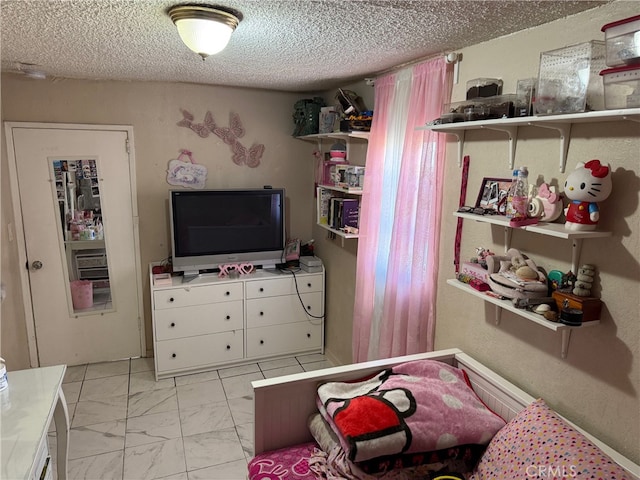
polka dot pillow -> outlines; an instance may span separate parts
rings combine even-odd
[[[572,478],[602,480],[631,480],[630,476],[598,447],[556,415],[540,398],[523,410],[503,428],[493,438],[469,480],[497,480],[568,479]]]

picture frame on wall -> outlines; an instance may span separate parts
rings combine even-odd
[[[498,214],[505,215],[506,200],[509,189],[511,186],[511,179],[506,178],[484,177],[477,198],[475,207],[484,208],[482,209],[493,211]]]

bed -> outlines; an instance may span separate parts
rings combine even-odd
[[[543,400],[532,397],[459,349],[444,350],[330,368],[252,382],[254,394],[254,457],[249,464],[249,479],[273,479],[350,478],[350,475],[334,476],[318,473],[317,457],[327,457],[330,452],[322,452],[315,432],[312,436],[308,421],[319,413],[319,386],[357,382],[385,371],[416,363],[437,361],[460,370],[479,399],[489,410],[504,420],[503,426],[484,448],[473,475],[442,477],[440,478],[470,478],[474,480],[532,478],[600,478],[608,480],[640,480],[640,467],[587,432],[558,415],[546,406]],[[574,448],[577,440],[579,449],[578,456],[572,457],[565,449],[557,459],[545,450],[546,460],[514,458],[514,442],[524,442],[531,432],[538,432],[539,425],[530,426],[532,421],[537,422],[541,417],[547,422],[543,430],[556,438],[566,438],[567,444]],[[395,477],[390,470],[380,473],[373,472],[371,477],[364,474],[352,478],[439,478],[435,470],[427,475],[423,472],[415,477]],[[522,454],[528,456],[531,449],[542,450],[531,441]],[[516,472],[511,464],[516,462],[525,463]],[[597,472],[594,477],[587,464],[595,464]],[[547,432],[547,425],[552,424],[552,430]]]

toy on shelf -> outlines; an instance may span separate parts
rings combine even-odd
[[[599,209],[597,203],[605,200],[611,194],[612,188],[611,169],[609,165],[602,165],[599,160],[592,160],[586,163],[579,162],[575,170],[568,175],[565,184],[565,196],[571,201],[565,211],[566,219],[565,226],[566,230],[595,230],[600,217]]]
[[[595,274],[595,266],[588,264],[586,264],[581,266],[578,270],[577,278],[572,291],[573,294],[582,297],[589,297],[591,294],[591,289],[593,285]]]
[[[537,189],[537,194],[532,196],[530,199],[528,209],[528,213],[530,217],[538,217],[541,221],[548,222],[552,222],[559,218],[563,210],[562,195],[557,193],[555,186],[551,186],[543,182]]]
[[[489,250],[482,247],[477,247],[476,250],[476,256],[475,258],[471,258],[471,262],[480,264],[483,268],[487,269],[487,263],[486,258],[491,255],[495,255],[494,253]]]
[[[546,273],[537,267],[535,263],[516,249],[512,248],[507,251],[505,256],[491,255],[487,257],[487,267],[489,275],[488,282],[494,292],[511,299],[529,299],[547,297],[548,291]]]

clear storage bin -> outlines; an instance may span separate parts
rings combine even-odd
[[[606,24],[601,28],[605,35],[606,51],[606,65],[612,67],[626,65],[631,65],[640,64],[640,15]]]
[[[536,115],[573,113],[604,109],[604,96],[603,83],[599,75],[600,71],[605,68],[605,42],[595,40],[541,53],[535,108]]]
[[[640,107],[640,65],[632,65],[603,70],[601,73],[604,85],[605,105],[605,109],[614,109],[635,108]]]

